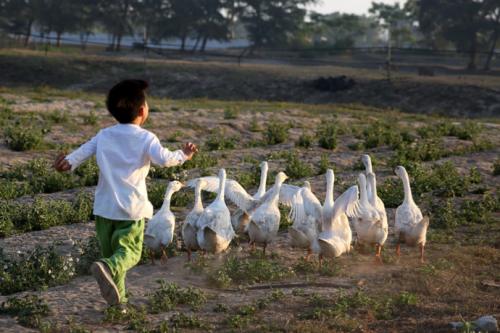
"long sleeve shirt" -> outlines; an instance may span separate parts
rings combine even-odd
[[[181,164],[186,160],[186,155],[180,150],[172,152],[162,146],[156,135],[134,124],[118,124],[99,131],[97,135],[66,157],[71,166],[72,171],[88,158],[95,155],[99,170],[99,177],[96,189],[93,211],[95,215],[115,220],[136,220],[144,218],[151,218],[153,214],[153,207],[148,198],[145,180],[149,171],[151,162],[160,166],[169,167]]]

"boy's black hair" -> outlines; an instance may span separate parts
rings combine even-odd
[[[146,99],[146,95],[145,91],[148,87],[148,83],[143,80],[132,80],[123,80],[111,88],[107,96],[106,105],[108,110],[118,122],[124,124],[133,122],[138,116],[140,108],[145,104]]]

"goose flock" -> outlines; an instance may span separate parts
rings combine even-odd
[[[193,250],[216,254],[226,251],[236,234],[248,234],[252,250],[257,245],[261,246],[265,255],[266,248],[277,236],[281,218],[279,204],[290,207],[290,217],[294,224],[288,230],[292,247],[307,250],[306,260],[314,253],[318,254],[320,266],[324,258],[335,258],[350,252],[354,229],[356,244],[375,246],[375,259],[381,263],[381,252],[388,236],[388,220],[384,203],[377,194],[376,178],[369,155],[363,155],[361,159],[366,171],[359,174],[357,184],[352,186],[334,201],[334,190],[335,176],[332,169],[326,171],[326,194],[323,205],[312,191],[310,183],[306,180],[302,187],[283,183],[289,178],[282,171],[276,175],[274,185],[266,191],[267,174],[269,169],[267,161],[260,163],[261,177],[258,191],[252,196],[235,180],[227,179],[225,169],[220,169],[217,177],[202,177],[190,180],[186,185],[194,190],[194,206],[187,216],[182,226],[182,237],[190,261]],[[395,173],[402,181],[404,192],[404,202],[396,209],[395,219],[396,253],[399,259],[401,243],[420,249],[420,260],[424,262],[424,250],[429,219],[423,216],[419,208],[413,200],[408,173],[402,165],[395,168]],[[178,181],[171,181],[167,187],[163,205],[148,223],[145,233],[145,244],[152,252],[162,252],[162,263],[166,260],[165,249],[172,243],[175,227],[175,217],[170,208],[170,201],[173,194],[181,189],[184,185]],[[216,199],[205,208],[201,197],[202,191],[217,193]],[[226,204],[226,198],[238,207],[232,216]]]

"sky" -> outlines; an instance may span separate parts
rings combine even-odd
[[[317,5],[309,5],[307,9],[312,10],[325,14],[336,12],[348,13],[357,14],[368,14],[368,10],[371,6],[372,0],[319,0]],[[389,4],[393,4],[397,2],[403,2],[396,0],[375,0],[375,2],[381,2]]]

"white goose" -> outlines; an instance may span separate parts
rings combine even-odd
[[[165,251],[166,247],[172,243],[173,237],[175,230],[175,215],[171,212],[170,207],[171,198],[173,194],[181,189],[184,185],[178,181],[173,181],[168,184],[165,194],[163,203],[160,209],[148,222],[144,237],[144,243],[151,252],[161,251],[162,255],[161,259],[164,263],[167,258]],[[151,258],[153,265],[154,263],[153,254]]]
[[[322,263],[323,257],[333,258],[338,257],[345,253],[349,253],[351,248],[352,234],[346,214],[347,213],[351,213],[358,199],[358,186],[352,186],[336,199],[331,210],[325,212],[323,223],[323,231],[318,235],[319,257],[319,262],[321,267]]]
[[[231,222],[235,231],[238,233],[242,233],[245,231],[250,220],[250,217],[248,213],[241,209],[239,209],[232,215]],[[268,170],[268,163],[264,160],[260,165],[261,170],[261,174],[259,186],[257,192],[251,197],[255,200],[258,200],[262,198],[266,191],[266,186]]]
[[[351,217],[354,217],[354,225],[357,235],[359,243],[364,244],[376,244],[376,257],[381,263],[381,249],[387,238],[388,232],[388,227],[387,225],[379,214],[378,210],[374,206],[375,204],[373,195],[370,203],[368,198],[366,176],[361,173],[358,178],[360,197],[352,213],[350,213]],[[375,178],[373,173],[369,173],[368,177],[371,184],[374,185]]]
[[[188,253],[188,261],[190,261],[192,252],[200,249],[197,239],[198,224],[197,223],[204,210],[204,209],[201,197],[201,191],[206,184],[203,179],[199,179],[196,183],[195,190],[194,204],[193,208],[187,216],[182,228],[182,235],[184,243]]]
[[[197,236],[197,240],[200,248],[208,252],[217,254],[225,251],[228,247],[235,234],[231,224],[230,213],[225,203],[225,195],[226,173],[224,169],[220,169],[219,174],[219,190],[216,198],[203,212],[197,222],[198,226]]]
[[[333,170],[328,169],[326,173],[326,179],[327,179],[325,200],[323,206],[310,190],[310,185],[305,187],[298,193],[301,197],[296,196],[292,205],[291,215],[293,216],[294,224],[290,229],[290,233],[292,240],[292,246],[308,248],[308,258],[311,253],[319,250],[317,246],[317,235],[323,230],[324,218],[331,215],[334,203],[333,192],[334,194],[334,183],[335,179]],[[282,193],[293,190],[292,185],[283,185],[287,187],[282,188]],[[303,210],[297,206],[304,204]],[[303,212],[303,214],[297,214],[296,211]],[[282,196],[286,197],[286,193]]]
[[[395,170],[396,175],[402,180],[404,189],[404,202],[396,209],[395,220],[395,227],[396,237],[398,237],[396,251],[399,258],[400,254],[400,243],[405,243],[410,246],[420,246],[420,258],[421,262],[424,262],[424,249],[426,242],[426,235],[429,224],[429,218],[422,215],[421,211],[414,201],[412,195],[408,173],[403,166],[398,166]]]
[[[278,205],[280,192],[281,187],[284,181],[288,178],[285,173],[279,172],[276,177],[274,186],[261,198],[262,202],[255,210],[252,210],[250,217],[250,222],[248,226],[248,232],[250,240],[250,243],[253,247],[257,244],[262,244],[264,255],[267,245],[276,237],[279,227],[280,219],[281,217]]]
[[[369,155],[365,154],[361,157],[363,163],[365,167],[365,175],[367,178],[370,173],[374,173],[373,171],[371,158]],[[375,193],[376,203],[375,207],[380,211],[384,211],[385,213],[385,206],[382,200]],[[373,188],[372,190],[372,185],[368,182],[367,187],[367,192],[370,199],[376,191],[375,192]]]

